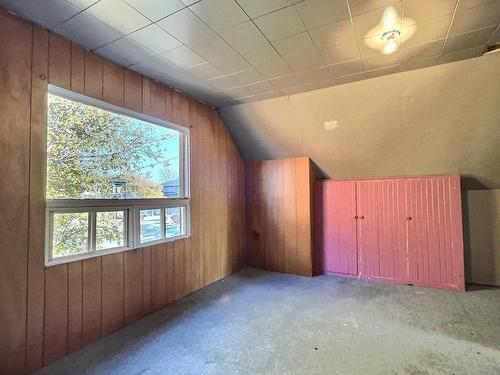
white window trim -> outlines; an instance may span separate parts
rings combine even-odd
[[[48,85],[49,93],[111,112],[128,116],[140,120],[179,131],[181,137],[180,141],[183,145],[180,149],[179,162],[181,167],[179,172],[180,192],[183,196],[179,198],[118,199],[46,199],[45,252],[45,265],[49,266],[126,251],[191,237],[190,196],[190,162],[189,157],[190,153],[189,128],[185,127],[144,114],[95,99],[52,85]],[[52,245],[52,217],[55,212],[89,212],[89,252],[61,257],[51,259]],[[114,210],[125,211],[125,246],[101,250],[95,250],[95,222],[96,212],[105,212]],[[162,240],[140,243],[139,220],[139,212],[144,209],[161,209],[162,231]],[[182,227],[186,229],[183,234],[179,236],[167,238],[165,232],[164,213],[166,208],[173,208],[175,207],[184,207],[184,213]]]

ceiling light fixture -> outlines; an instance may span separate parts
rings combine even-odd
[[[379,24],[368,32],[365,36],[365,43],[371,48],[376,49],[387,55],[394,53],[399,48],[401,44],[412,36],[416,30],[416,26],[414,21],[408,18],[401,18],[393,7],[387,7],[384,11],[382,18]]]

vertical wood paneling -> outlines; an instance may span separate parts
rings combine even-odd
[[[265,269],[307,275],[313,275],[313,246],[312,221],[312,190],[313,182],[308,157],[282,160],[249,162],[245,164],[247,236],[246,247],[247,265]]]
[[[85,70],[84,77],[84,86],[85,94],[96,99],[102,99],[103,89],[103,59],[99,56],[91,52],[85,52],[84,61],[84,66]]]
[[[124,73],[124,106],[129,109],[134,111],[141,112],[142,110],[142,101],[143,97],[142,88],[142,78],[139,74],[129,70],[125,68]]]
[[[243,263],[245,210],[244,164],[220,118],[215,110],[147,78],[118,66],[57,35],[40,29],[0,10],[0,45],[5,53],[0,54],[1,69],[8,73],[1,76],[2,86],[10,89],[1,92],[3,131],[0,145],[13,157],[0,160],[1,175],[9,177],[0,186],[1,207],[10,207],[7,211],[20,213],[15,217],[1,218],[2,243],[7,243],[3,264],[9,264],[0,271],[0,296],[10,304],[0,306],[1,322],[9,322],[8,326],[1,326],[3,338],[0,342],[0,372],[11,374],[32,371],[137,319],[166,304],[239,269]],[[46,268],[43,263],[45,205],[43,194],[44,187],[46,92],[47,82],[54,85],[190,127],[191,148],[192,237],[181,241]],[[25,232],[10,229],[28,227]]]
[[[26,309],[28,232],[19,228],[28,228],[29,214],[29,156],[31,61],[32,26],[1,11],[0,16],[0,85],[2,89],[0,93],[2,132],[0,139],[0,148],[4,157],[0,158],[0,172],[2,179],[0,187],[0,245],[2,252],[2,260],[0,264],[0,325],[1,336],[0,343],[0,373],[21,373],[25,368],[26,334]]]
[[[167,285],[166,248],[164,243],[160,245],[151,246],[151,297],[152,309],[155,310],[159,309],[167,303],[167,298],[166,283]]]
[[[70,89],[71,75],[71,43],[56,33],[49,32],[49,83],[53,85],[67,89]]]
[[[85,345],[100,338],[101,336],[101,308],[102,288],[101,279],[102,275],[101,268],[101,257],[82,260],[82,345]]]
[[[103,60],[103,100],[109,103],[114,104],[120,106],[124,106],[124,70],[122,67],[115,64],[107,60]]]
[[[43,362],[43,333],[44,311],[44,218],[45,203],[43,197],[45,176],[43,172],[45,168],[45,159],[38,156],[45,154],[45,108],[47,85],[47,79],[41,79],[48,76],[48,32],[34,26],[33,32],[31,102],[30,155],[30,182],[29,219],[28,278],[26,350],[26,371],[30,372],[42,366]]]
[[[142,305],[143,301],[142,288],[143,284],[142,265],[142,249],[137,249],[132,251],[128,251],[123,254],[124,256],[124,324],[129,324],[139,319],[142,315]]]
[[[55,266],[48,268],[45,272],[45,311],[44,334],[44,364],[47,364],[63,356],[67,353],[67,325],[68,313],[67,309],[68,303],[68,298],[67,294],[68,288],[68,281],[67,264]]]
[[[149,314],[152,310],[152,292],[151,259],[151,247],[146,247],[139,250],[142,252],[142,301],[143,315]]]
[[[85,50],[80,46],[76,44],[72,43],[71,46],[71,90],[84,95],[85,89]]]
[[[101,334],[104,336],[117,330],[123,327],[124,323],[124,276],[123,253],[118,253],[107,255],[102,257],[102,322]]]
[[[82,302],[83,298],[82,277],[82,270],[83,266],[81,261],[68,263],[68,353],[79,349],[82,345]]]

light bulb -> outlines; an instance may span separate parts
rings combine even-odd
[[[384,45],[383,50],[383,52],[386,56],[395,52],[397,48],[397,45],[395,41],[394,40],[390,40]]]

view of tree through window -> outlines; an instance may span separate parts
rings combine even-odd
[[[181,221],[181,208],[166,208],[159,203],[160,208],[155,207],[149,210],[130,211],[138,200],[150,198],[164,199],[168,198],[179,199],[185,198],[180,170],[184,167],[181,151],[185,152],[182,133],[178,130],[107,110],[91,105],[49,92],[48,97],[47,130],[47,174],[46,197],[49,201],[48,206],[59,200],[68,200],[61,212],[50,208],[50,251],[49,259],[74,256],[83,256],[92,252],[124,248],[139,244],[185,235]],[[124,208],[108,208],[105,200],[130,200],[132,207],[124,201]],[[101,201],[98,208],[72,204],[72,200],[88,200]],[[129,233],[129,224],[135,220],[140,220],[138,240],[133,232]],[[133,212],[139,212],[137,218],[130,216]]]
[[[103,110],[86,104],[49,94],[48,105],[47,158],[47,199],[129,199],[179,197],[180,132],[123,115]]]

